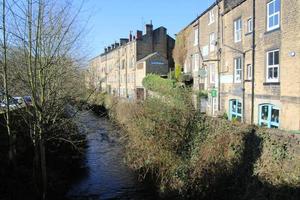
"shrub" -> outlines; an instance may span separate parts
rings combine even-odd
[[[178,82],[179,80],[181,75],[181,71],[182,69],[181,65],[177,64],[175,66],[175,78]]]
[[[175,191],[192,198],[188,195],[196,195],[202,199],[224,199],[224,195],[230,199],[297,199],[297,193],[293,192],[293,188],[300,188],[299,140],[284,136],[285,132],[264,129],[246,125],[237,122],[233,123],[221,118],[212,118],[199,113],[194,108],[190,97],[192,93],[185,88],[179,87],[170,80],[162,79],[154,75],[148,75],[144,81],[145,87],[158,93],[160,95],[147,98],[144,102],[130,103],[111,99],[109,106],[117,122],[121,124],[125,131],[124,136],[126,143],[126,160],[129,166],[139,172],[143,178],[149,174],[156,176],[162,191]],[[262,195],[271,198],[261,198]]]
[[[174,80],[168,79],[164,79],[157,75],[153,74],[148,74],[143,80],[143,86],[148,90],[149,90],[160,93],[160,94],[169,95],[173,93],[176,87],[175,84]]]
[[[263,182],[267,182],[278,187],[286,185],[291,185],[294,187],[300,187],[300,157],[299,153],[300,151],[299,142],[300,140],[292,135],[282,135],[281,131],[277,130],[259,129],[257,132],[259,136],[263,141],[263,146],[260,158],[258,160],[255,165],[255,173]]]

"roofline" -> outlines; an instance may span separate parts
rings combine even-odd
[[[186,26],[181,30],[177,33],[179,33],[183,32],[185,30],[190,26],[192,25],[197,21],[204,15],[209,11],[216,6],[218,2],[223,1],[221,0],[214,0],[216,1],[205,10],[195,19]]]
[[[235,9],[235,8],[239,6],[248,0],[242,0],[242,1],[231,8],[226,11],[225,11],[221,14],[224,15],[230,12]]]
[[[100,55],[95,56],[89,59],[88,62],[90,62],[99,57],[101,57],[101,53]]]
[[[145,61],[149,58],[153,57],[154,55],[158,55],[162,57],[163,57],[159,52],[155,51],[155,52],[149,54],[137,61],[137,63]]]
[[[139,41],[137,40],[133,40],[131,41],[130,41],[125,44],[121,45],[116,48],[111,50],[111,51],[105,53],[105,52],[102,53],[90,59],[89,62],[99,57],[101,57],[115,51],[116,50],[126,45],[128,45],[134,42]],[[161,27],[158,27],[152,31],[156,31],[162,28],[165,28],[163,29],[167,30],[167,28],[163,26],[159,26]],[[168,34],[165,35],[169,36],[171,39],[176,40]],[[145,33],[142,37],[145,35],[146,35]]]

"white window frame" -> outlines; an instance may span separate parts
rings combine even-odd
[[[184,66],[184,73],[188,73],[189,71],[188,67],[188,63],[187,59],[185,59]]]
[[[248,33],[252,33],[253,31],[253,18],[252,17],[248,19],[247,22],[247,31]]]
[[[211,33],[209,36],[209,43],[210,45],[209,46],[210,50],[208,51],[213,52],[215,51],[215,44],[216,38],[215,37],[215,33]]]
[[[212,97],[212,108],[213,116],[216,116],[218,109],[218,104],[217,97]]]
[[[194,46],[197,46],[199,43],[199,31],[198,27],[194,29]]]
[[[202,52],[203,57],[207,57],[209,54],[209,45],[205,45],[204,47],[203,45]]]
[[[271,0],[271,1],[267,3],[267,31],[271,31],[276,29],[280,27],[280,16],[281,4],[280,0]],[[270,27],[270,19],[273,18],[273,22],[275,23],[275,20],[274,20],[277,16],[278,18],[278,24],[274,25]],[[277,1],[279,1],[279,11],[275,12],[276,2]],[[273,14],[270,14],[269,9],[270,11],[270,6],[273,6],[274,12]]]
[[[269,82],[273,83],[275,82],[279,82],[280,76],[280,51],[279,49],[275,49],[275,50],[268,51],[266,55],[266,81]],[[269,54],[272,53],[273,53],[273,64],[269,65]],[[272,68],[273,68],[273,78],[269,78],[269,69]],[[278,64],[275,64],[275,52],[278,52]],[[278,77],[274,78],[274,69],[277,68],[277,76]]]
[[[239,18],[235,20],[234,23],[234,41],[235,43],[243,41],[242,40],[242,25],[243,27],[242,23],[242,20],[243,19]]]
[[[238,57],[234,59],[234,83],[241,83],[242,79],[242,70],[243,72],[242,66],[242,62],[243,62],[241,57]],[[238,68],[237,69],[238,65],[238,61],[240,61],[240,67]]]
[[[209,19],[208,22],[209,20],[208,25],[209,25],[215,22],[215,15],[213,10],[209,11]]]
[[[252,72],[253,68],[252,70],[252,64],[248,64],[247,67],[247,78],[248,80],[252,80]]]
[[[198,71],[200,66],[199,55],[197,52],[195,55],[194,53],[193,60],[194,58],[194,63],[193,70],[194,72]]]
[[[211,84],[215,84],[216,82],[216,73],[214,72],[216,72],[215,68],[215,64],[211,63],[213,64],[209,64],[209,68],[210,72],[209,70],[210,74],[209,72],[210,78],[210,82]]]

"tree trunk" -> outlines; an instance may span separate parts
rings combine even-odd
[[[6,33],[7,35],[6,28],[6,0],[3,0],[2,7],[2,21],[3,49],[3,80],[6,104],[6,112],[5,116],[6,120],[6,125],[7,133],[9,138],[8,145],[9,145],[8,156],[10,167],[15,168],[16,165],[15,160],[16,151],[15,144],[16,137],[12,134],[10,126],[10,115],[9,100],[10,98],[8,86],[8,79],[7,66],[8,68],[7,59],[7,40]]]
[[[42,199],[45,200],[47,195],[47,177],[46,162],[45,147],[44,140],[42,137],[40,140],[40,146],[39,144],[40,152],[40,164],[41,168],[42,184]]]

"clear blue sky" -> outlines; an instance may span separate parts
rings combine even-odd
[[[130,31],[135,31],[139,29],[144,31],[144,25],[152,20],[154,27],[165,26],[168,30],[168,34],[172,37],[193,20],[203,11],[209,7],[215,0],[84,0],[84,9],[82,15],[84,18],[89,19],[88,24],[87,40],[88,44],[90,58],[102,53],[104,47],[116,41],[123,37],[128,37]]]

